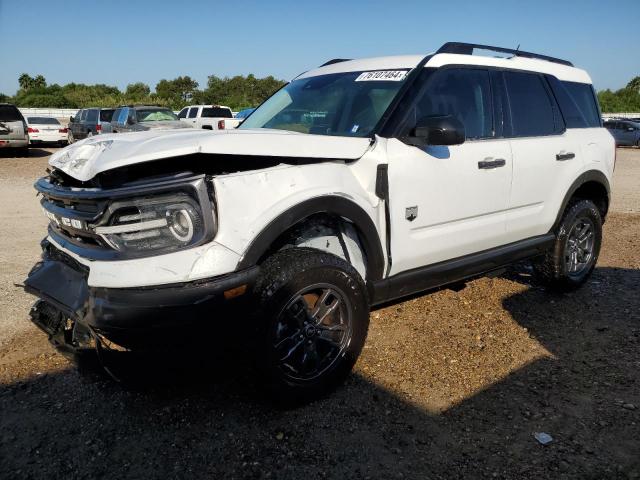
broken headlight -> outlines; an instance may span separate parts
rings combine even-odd
[[[206,230],[202,212],[198,204],[188,194],[180,194],[165,195],[115,202],[110,205],[107,222],[95,227],[95,233],[101,236],[105,242],[118,251],[127,252],[147,252],[151,251],[164,252],[172,251],[198,244],[206,234]]]

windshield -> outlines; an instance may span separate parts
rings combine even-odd
[[[395,71],[347,72],[317,76],[295,80],[274,94],[245,120],[239,128],[269,128],[321,135],[365,137],[369,136],[404,82],[407,74],[406,69]]]
[[[59,121],[57,119],[49,117],[28,117],[28,119],[27,120],[29,124],[37,124],[44,125],[42,124],[55,125],[60,125]]]
[[[140,109],[136,110],[137,122],[164,121],[169,121],[178,120],[178,118],[171,110],[164,108],[150,108],[146,109]]]
[[[110,122],[112,119],[115,109],[103,109],[101,110],[100,111],[100,121],[103,122]]]

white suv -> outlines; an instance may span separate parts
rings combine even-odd
[[[210,339],[221,325],[234,323],[249,333],[264,381],[281,400],[310,399],[339,383],[352,368],[366,340],[370,307],[486,273],[524,259],[533,259],[538,272],[553,288],[572,289],[587,280],[598,259],[615,158],[614,141],[603,125],[589,75],[565,61],[525,52],[471,44],[447,43],[434,54],[353,60],[334,60],[298,76],[259,107],[238,129],[217,131],[183,130],[104,136],[79,142],[51,156],[52,173],[35,184],[50,225],[42,259],[25,282],[26,289],[41,298],[31,315],[57,346],[73,351],[115,344],[133,349],[166,331],[172,341],[190,334]],[[476,48],[506,54],[507,58],[477,56]]]

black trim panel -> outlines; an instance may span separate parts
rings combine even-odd
[[[572,197],[579,188],[586,183],[591,182],[595,182],[600,184],[605,188],[607,195],[607,207],[610,202],[610,185],[608,179],[601,171],[595,170],[590,170],[580,175],[574,182],[568,190],[559,209],[552,231],[557,227],[561,220],[566,207]]]
[[[352,201],[346,198],[337,196],[321,196],[306,201],[296,205],[289,210],[281,214],[269,223],[254,239],[236,267],[239,270],[248,268],[257,264],[268,251],[275,241],[285,232],[299,222],[317,213],[326,213],[338,215],[351,221],[358,231],[364,250],[366,260],[367,280],[372,281],[381,279],[383,275],[384,263],[384,256],[378,232],[372,220],[362,208]]]
[[[555,238],[554,234],[546,234],[510,244],[427,266],[399,273],[393,276],[373,283],[373,294],[371,304],[376,305],[381,304],[427,290],[439,287],[492,271],[521,260],[539,255],[552,245]]]

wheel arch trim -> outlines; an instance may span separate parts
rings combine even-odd
[[[315,214],[322,213],[337,215],[343,217],[352,222],[358,233],[366,259],[367,281],[381,280],[384,270],[384,255],[378,231],[373,221],[363,208],[353,201],[344,197],[333,195],[324,195],[309,199],[296,205],[275,217],[267,225],[252,241],[237,265],[238,270],[245,269],[257,264],[264,256],[277,239],[288,230],[300,222]]]
[[[560,207],[555,221],[552,228],[552,232],[558,226],[562,218],[564,212],[571,198],[573,197],[580,187],[587,183],[592,182],[599,184],[605,189],[607,198],[607,206],[610,202],[610,186],[609,181],[604,173],[598,170],[588,170],[580,175],[571,185],[564,197]]]

